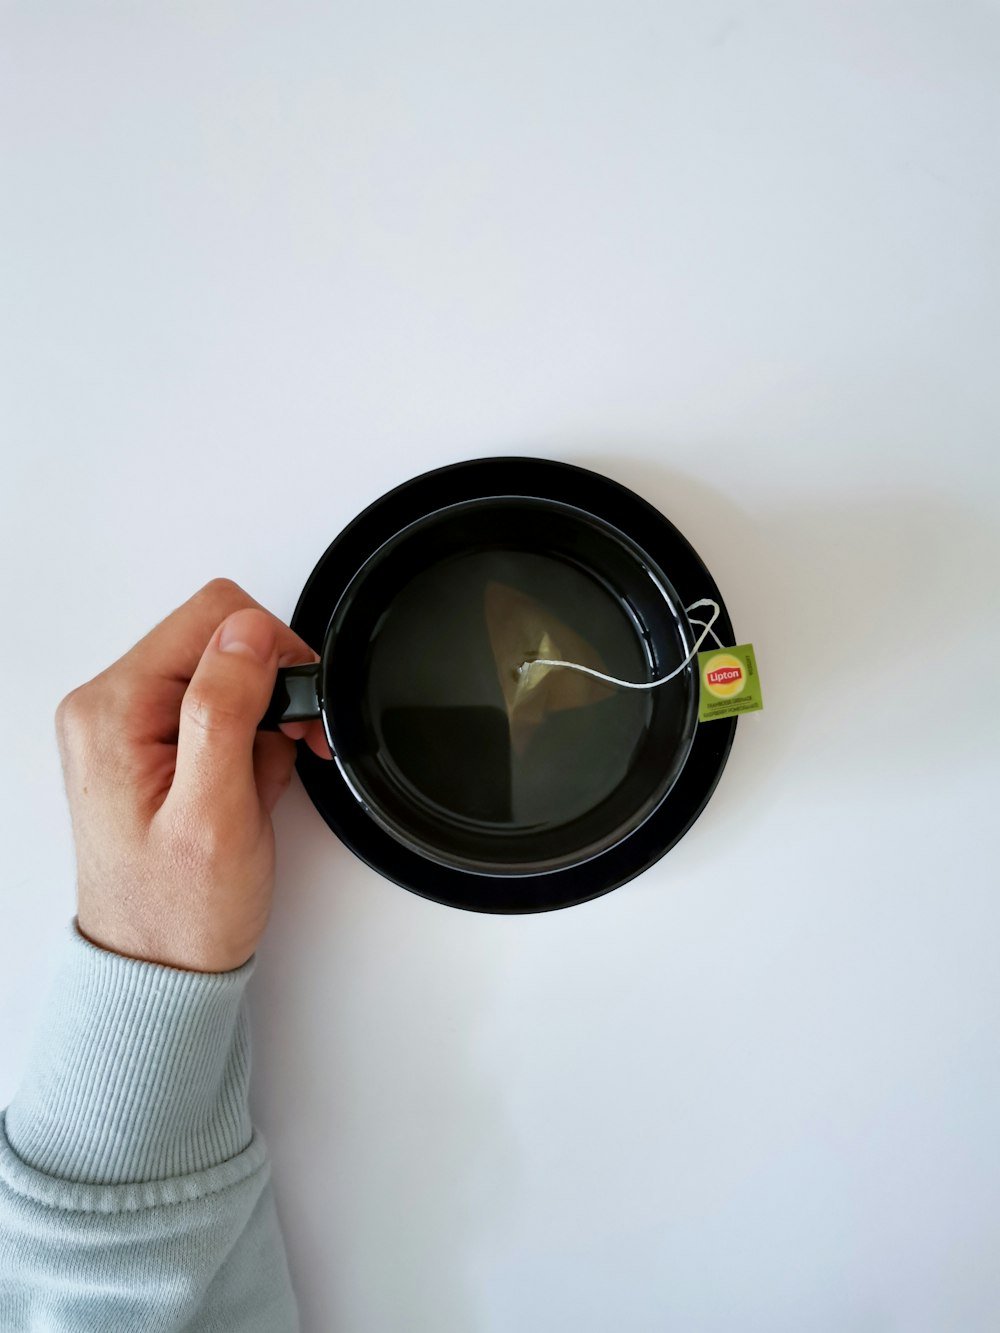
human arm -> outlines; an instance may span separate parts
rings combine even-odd
[[[249,1040],[244,993],[270,906],[274,865],[270,813],[291,777],[295,748],[287,735],[256,733],[280,664],[315,659],[312,650],[232,583],[216,580],[166,619],[119,661],[62,701],[56,720],[77,849],[78,912],[26,1075],[0,1126],[0,1326],[7,1330],[265,1330],[281,1333],[298,1325],[271,1188],[267,1153],[248,1115]],[[323,736],[299,723],[286,729],[325,755]]]

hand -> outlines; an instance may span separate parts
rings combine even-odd
[[[271,697],[278,666],[318,660],[316,652],[233,582],[215,579],[153,629],[121,659],[61,700],[55,718],[77,853],[78,927],[83,935],[101,947],[139,959],[202,972],[224,972],[241,966],[255,951],[269,916],[274,874],[274,840],[270,814],[291,779],[295,757],[294,739],[304,739],[317,754],[330,758],[320,722],[284,724],[281,733],[255,731]]]

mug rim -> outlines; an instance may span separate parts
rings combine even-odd
[[[348,582],[331,613],[322,646],[317,691],[324,733],[341,775],[357,801],[386,833],[423,858],[437,864],[496,878],[537,875],[581,865],[621,842],[651,817],[660,803],[667,798],[689,756],[697,728],[697,695],[695,663],[689,661],[683,673],[686,689],[682,740],[671,753],[669,766],[632,813],[622,818],[611,830],[558,855],[522,861],[454,853],[394,821],[364,777],[347,758],[336,719],[337,710],[327,692],[338,644],[337,621],[351,612],[350,608],[379,563],[424,531],[480,508],[538,506],[544,511],[558,510],[586,528],[596,528],[626,553],[638,571],[645,572],[661,596],[665,612],[673,622],[685,653],[690,652],[695,636],[683,604],[669,578],[653,557],[617,526],[577,504],[546,497],[495,494],[456,501],[419,515],[383,541]],[[601,568],[588,565],[586,573],[601,582]],[[581,822],[588,818],[588,812],[576,817]],[[642,643],[643,654],[648,657],[647,645]]]
[[[354,854],[385,878],[440,904],[489,913],[521,913],[554,910],[593,899],[624,884],[660,859],[692,826],[706,806],[726,764],[736,730],[735,717],[697,726],[689,755],[669,796],[642,826],[616,846],[585,863],[534,876],[485,875],[440,865],[412,852],[380,828],[355,799],[336,764],[316,757],[303,741],[298,744],[297,766],[308,795],[329,827]],[[306,642],[323,644],[332,605],[372,552],[411,518],[460,499],[508,494],[568,501],[612,523],[671,572],[670,581],[683,607],[700,597],[712,597],[721,609],[715,628],[725,642],[737,642],[720,589],[692,545],[667,517],[637,493],[601,473],[559,460],[516,456],[498,456],[463,461],[421,473],[374,500],[330,542],[305,582],[290,623]]]

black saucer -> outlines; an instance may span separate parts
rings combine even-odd
[[[365,811],[336,764],[320,759],[300,743],[297,765],[304,787],[330,827],[359,857],[391,881],[442,904],[473,910],[510,913],[548,910],[580,903],[617,887],[649,867],[682,837],[706,805],[725,765],[735,732],[735,718],[698,725],[684,766],[666,796],[639,825],[616,844],[578,864],[532,874],[478,873],[433,861],[397,839]],[[361,514],[329,546],[306,583],[291,620],[292,628],[318,652],[341,596],[377,550],[407,526],[444,507],[494,497],[528,497],[576,507],[618,530],[666,573],[683,606],[705,596],[716,600],[722,610],[715,629],[723,643],[735,642],[731,624],[717,586],[693,548],[667,519],[635,493],[599,474],[563,463],[523,458],[493,458],[457,464],[418,476],[382,497]]]

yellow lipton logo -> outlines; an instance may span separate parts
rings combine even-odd
[[[706,690],[715,697],[722,699],[732,698],[742,692],[746,684],[746,674],[742,663],[733,654],[719,653],[710,658],[703,666],[703,677]]]

